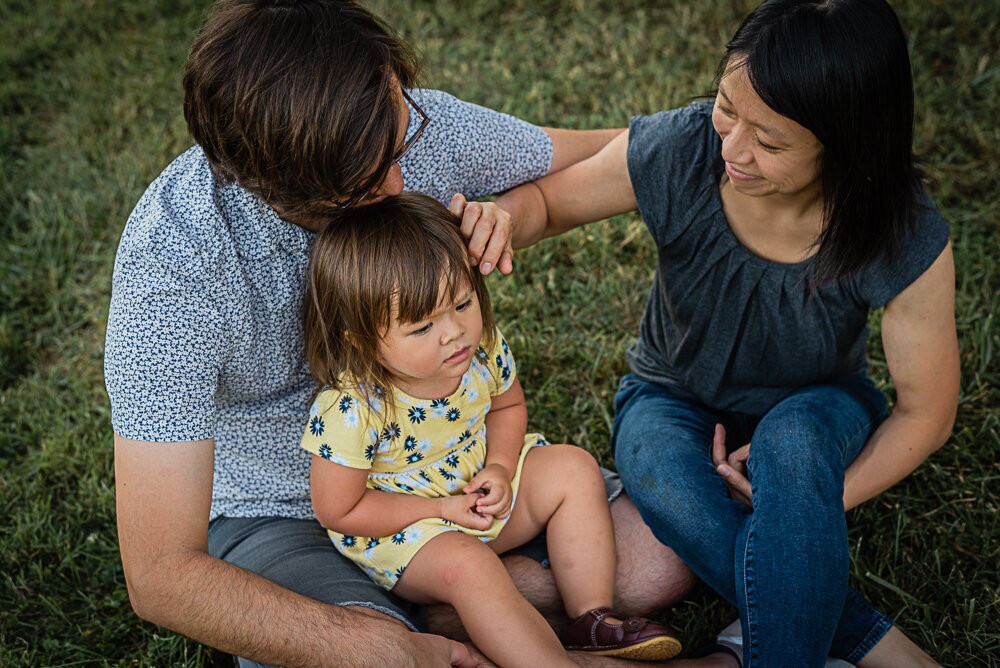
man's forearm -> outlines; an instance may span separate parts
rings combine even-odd
[[[302,666],[334,665],[345,656],[357,656],[374,665],[406,665],[407,659],[400,652],[412,635],[402,624],[382,616],[371,616],[357,609],[331,606],[290,591],[262,577],[197,550],[175,554],[158,562],[134,583],[130,580],[129,589],[136,612],[143,618],[230,653],[263,662],[291,667]]]

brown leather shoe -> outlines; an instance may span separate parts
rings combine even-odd
[[[670,629],[648,619],[639,617],[626,617],[620,625],[611,624],[603,621],[607,616],[618,617],[610,608],[603,607],[588,611],[570,624],[561,634],[561,641],[567,650],[587,652],[596,655],[650,661],[672,658],[680,652],[681,644]]]

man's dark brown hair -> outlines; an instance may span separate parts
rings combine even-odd
[[[184,111],[190,133],[205,152],[217,179],[224,183],[237,182],[291,219],[311,218],[329,208],[331,198],[344,198],[376,188],[391,167],[393,156],[404,137],[399,136],[405,106],[398,102],[398,88],[414,86],[417,69],[416,56],[382,21],[354,2],[333,0],[220,0],[196,37],[184,71]]]

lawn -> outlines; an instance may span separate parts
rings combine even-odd
[[[103,342],[114,254],[125,219],[148,183],[190,142],[181,113],[180,70],[207,3],[190,0],[77,0],[0,0],[0,236],[0,666],[140,665],[199,666],[221,664],[225,657],[164,629],[140,621],[130,610],[117,550],[111,426],[102,373]],[[957,314],[963,374],[959,416],[950,440],[907,480],[849,514],[853,583],[945,666],[1000,665],[1000,341],[1000,238],[997,169],[1000,158],[1000,3],[911,0],[894,2],[910,41],[917,100],[916,147],[928,177],[927,188],[950,223],[957,267]],[[630,116],[682,105],[709,90],[720,50],[751,3],[737,0],[489,1],[377,0],[368,4],[424,54],[423,83],[543,125],[582,128],[624,126]],[[496,311],[518,355],[534,428],[590,449],[604,465],[614,466],[607,446],[615,381],[625,370],[624,351],[635,336],[655,258],[647,233],[637,216],[626,216],[587,227],[518,254],[513,276],[490,278]],[[703,586],[664,615],[693,647],[734,618],[735,611]],[[892,395],[876,326],[869,346],[873,377]]]

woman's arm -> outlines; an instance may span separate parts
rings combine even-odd
[[[636,209],[637,204],[629,176],[627,163],[628,131],[623,131],[593,156],[536,181],[511,190],[497,198],[496,203],[510,214],[513,221],[512,240],[515,249],[529,246],[541,239],[559,234],[584,224]]]
[[[954,315],[955,279],[952,251],[950,243],[928,270],[886,306],[882,320],[882,340],[889,371],[896,388],[896,405],[890,417],[878,428],[845,474],[844,508],[851,508],[881,493],[909,474],[949,438],[957,410],[960,366]]]
[[[347,535],[384,536],[393,534],[419,520],[434,517],[442,517],[442,500],[403,493],[393,494],[367,488],[366,483],[369,471],[333,463],[313,454],[310,476],[310,488],[313,507],[318,520],[325,527]]]
[[[553,173],[592,156],[596,154],[614,138],[627,130],[622,128],[587,130],[573,130],[544,127],[552,142],[553,154],[548,173]]]

